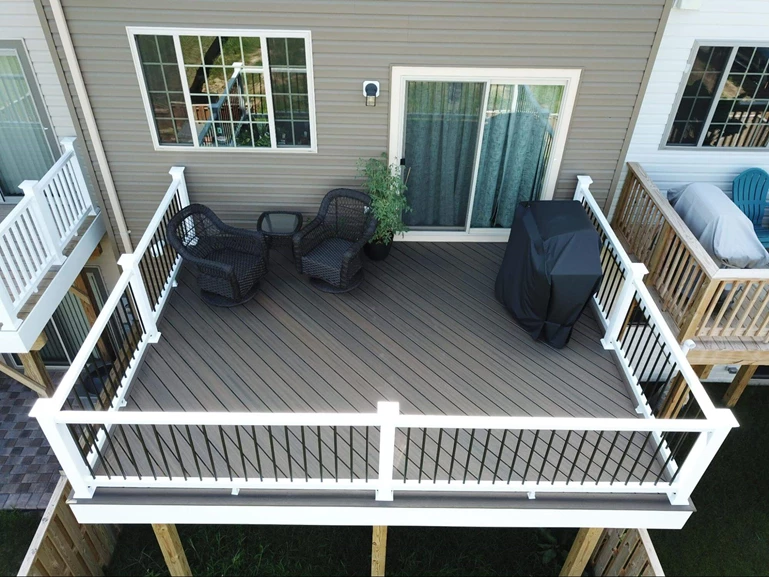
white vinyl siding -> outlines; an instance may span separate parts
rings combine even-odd
[[[627,160],[640,163],[663,191],[676,186],[697,181],[713,183],[730,194],[733,179],[745,169],[756,166],[769,170],[769,153],[763,149],[727,148],[673,148],[664,146],[669,119],[674,113],[681,84],[687,76],[695,44],[706,45],[726,44],[738,46],[753,46],[766,45],[769,41],[769,2],[750,0],[702,0],[701,10],[672,10],[661,43],[628,152]],[[620,188],[624,178],[624,173],[619,183]]]

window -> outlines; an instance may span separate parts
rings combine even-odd
[[[34,79],[34,75],[28,61],[26,51],[21,41],[0,40],[0,200],[7,201],[24,196],[18,186],[24,180],[42,178],[53,164],[58,148],[41,98]]]
[[[206,148],[312,151],[316,148],[310,41],[309,32],[180,30],[128,29],[148,117],[157,148]]]
[[[672,121],[666,144],[671,147],[699,147],[766,148],[769,142],[769,47],[700,46],[683,90],[677,110]]]

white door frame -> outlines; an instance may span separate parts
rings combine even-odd
[[[577,89],[582,69],[474,68],[393,66],[391,70],[390,97],[390,116],[388,150],[389,162],[399,166],[404,144],[406,82],[412,80],[456,82],[486,82],[481,114],[483,119],[488,98],[488,88],[490,84],[515,84],[560,85],[564,86],[563,98],[552,146],[550,162],[545,175],[541,199],[550,200],[553,196],[576,98]],[[469,217],[464,231],[411,231],[395,240],[416,241],[501,242],[506,241],[509,235],[509,229],[471,229]],[[480,122],[470,197],[468,201],[468,215],[472,210],[484,123]]]

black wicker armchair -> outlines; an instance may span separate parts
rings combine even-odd
[[[236,306],[249,300],[256,294],[259,279],[266,274],[269,254],[262,233],[225,225],[208,207],[198,204],[191,204],[174,215],[167,224],[167,239],[170,244],[195,271],[202,299],[209,304],[217,306]]]
[[[365,243],[370,240],[376,230],[377,222],[371,211],[371,198],[365,193],[348,189],[334,189],[327,194],[321,204],[317,217],[303,229],[293,236],[293,247],[296,266],[300,273],[310,275],[313,286],[327,292],[346,292],[355,288],[362,282],[363,274],[361,252]]]

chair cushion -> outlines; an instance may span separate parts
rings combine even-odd
[[[352,241],[339,238],[331,238],[323,241],[316,247],[306,255],[302,257],[302,268],[305,273],[314,278],[319,278],[333,285],[338,286],[341,281],[341,270],[343,257],[348,248],[354,244]]]
[[[261,255],[231,250],[214,250],[207,254],[207,260],[228,264],[232,266],[241,295],[248,293],[254,285],[266,272],[265,262]],[[197,282],[202,290],[220,295],[229,298],[234,298],[230,284],[223,277],[208,275],[202,270]]]

